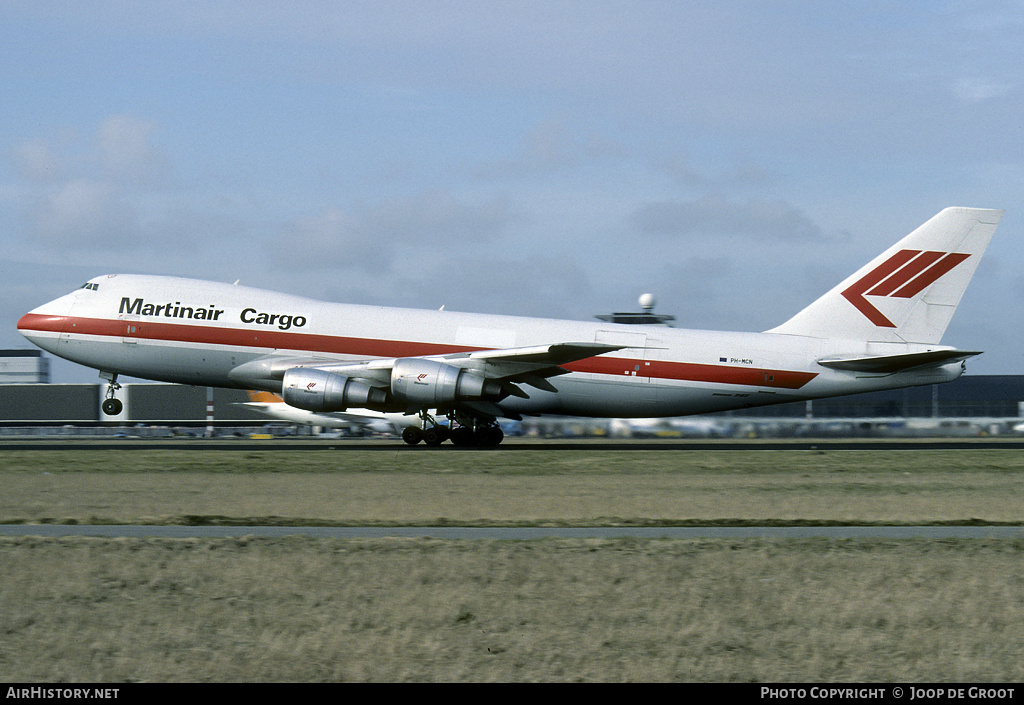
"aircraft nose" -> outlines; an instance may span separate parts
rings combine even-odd
[[[71,295],[66,295],[39,307],[23,315],[17,323],[17,329],[24,337],[37,346],[52,352],[59,338],[69,320],[72,306],[74,301]]]

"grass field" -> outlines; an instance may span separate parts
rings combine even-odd
[[[224,521],[243,523],[388,525],[431,524],[603,525],[685,523],[809,522],[828,523],[1022,523],[1024,516],[1024,454],[1008,451],[774,451],[600,450],[432,452],[422,449],[320,451],[153,451],[131,445],[124,451],[11,451],[0,455],[0,522],[185,523]]]
[[[1016,540],[612,540],[446,541],[423,539],[0,539],[0,681],[707,681],[1016,682],[1024,678],[1024,542]],[[1024,460],[1012,451],[937,452],[685,451],[420,452],[347,450],[336,452],[148,451],[133,446],[130,451],[11,451],[0,456],[0,520],[11,522],[228,522],[372,524],[461,523],[465,524],[822,523],[1022,523]]]

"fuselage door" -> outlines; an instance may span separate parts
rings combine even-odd
[[[125,344],[136,345],[140,336],[140,331],[142,326],[142,322],[138,316],[130,315],[122,315],[118,317],[121,325],[122,340]]]

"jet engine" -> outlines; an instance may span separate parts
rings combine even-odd
[[[383,405],[387,400],[387,390],[374,387],[342,375],[313,368],[294,367],[284,372],[282,394],[285,402],[292,406],[309,411],[320,412],[339,411],[352,407],[366,408]]]
[[[462,368],[447,364],[439,361],[419,358],[405,358],[395,361],[391,375],[391,391],[395,398],[417,408],[435,407],[459,400],[497,399],[503,395],[502,385],[494,380],[488,380]]]

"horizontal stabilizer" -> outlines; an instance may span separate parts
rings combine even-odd
[[[876,373],[894,373],[920,367],[936,366],[964,360],[982,353],[978,351],[966,351],[950,349],[880,356],[864,356],[852,358],[834,358],[819,360],[818,364],[832,369]]]

